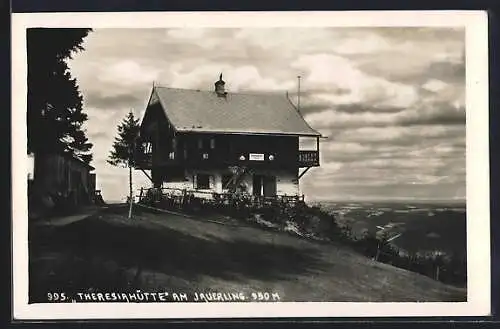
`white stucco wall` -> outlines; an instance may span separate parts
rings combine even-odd
[[[253,170],[253,173],[257,175],[276,176],[276,180],[277,188],[276,193],[279,195],[299,195],[299,186],[297,181],[293,181],[297,179],[297,173],[292,173],[288,171],[282,170]],[[253,194],[253,176],[248,174],[245,178],[245,181],[248,186],[248,191]]]
[[[193,178],[197,173],[203,173],[211,175],[210,184],[210,189],[204,190],[200,190],[199,196],[211,196],[207,193],[201,193],[204,192],[215,192],[220,193],[224,192],[222,188],[222,179],[223,171],[213,171],[201,170],[197,171],[187,170],[186,175],[187,180],[180,182],[164,182],[162,187],[171,188],[193,190],[195,185]],[[296,179],[298,172],[293,173],[289,171],[281,170],[253,170],[253,174],[261,175],[276,176],[277,187],[276,191],[278,195],[299,195],[299,185]],[[251,174],[246,174],[242,181],[246,186],[248,193],[253,194],[253,175]]]
[[[190,191],[194,190],[195,184],[196,174],[201,173],[207,174],[211,175],[210,180],[210,189],[199,189],[200,193],[195,193],[195,196],[200,197],[211,197],[210,193],[215,192],[222,193],[221,173],[215,173],[212,171],[207,171],[199,170],[201,171],[186,170],[185,173],[186,180],[181,182],[164,182],[161,187],[168,188],[179,189],[183,190],[185,189]]]

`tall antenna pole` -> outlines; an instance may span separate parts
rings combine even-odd
[[[300,86],[301,76],[299,76],[301,75],[297,76],[298,80],[298,89],[297,98],[298,96],[297,103],[297,108],[300,113]]]

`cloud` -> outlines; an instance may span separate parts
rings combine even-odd
[[[310,88],[326,87],[328,88],[349,90],[349,92],[338,94],[323,93],[316,95],[316,97],[334,104],[370,103],[374,106],[402,107],[411,105],[417,98],[417,94],[415,88],[410,86],[391,82],[383,78],[369,75],[356,68],[351,61],[339,56],[328,54],[316,54],[312,55],[301,56],[298,60],[292,62],[291,66],[296,68],[305,73],[304,83]]]
[[[195,41],[203,38],[205,34],[205,30],[201,28],[178,28],[176,29],[171,29],[167,30],[167,37],[171,37],[175,39],[180,39],[184,41],[187,40],[195,40]]]
[[[336,53],[343,55],[366,54],[372,54],[378,52],[382,52],[391,50],[395,46],[388,39],[381,35],[376,33],[364,33],[363,37],[353,38],[347,38],[336,44],[334,48]]]
[[[345,112],[346,107],[341,107],[339,112],[335,107],[324,111],[311,113],[306,116],[307,120],[314,126],[323,128],[328,127],[339,127],[392,126],[399,125],[403,126],[424,125],[465,125],[465,108],[458,103],[452,105],[442,102],[427,104],[423,104],[407,109],[396,109],[392,112],[385,110],[378,110],[373,107],[371,111]],[[357,105],[350,105],[349,109],[355,109]]]
[[[447,87],[446,83],[445,83],[442,81],[435,79],[431,79],[429,80],[421,87],[432,92],[436,93],[441,91]]]
[[[460,58],[457,62],[453,62],[453,59],[448,58],[449,61],[440,61],[434,62],[428,66],[428,74],[429,78],[439,79],[444,81],[453,83],[459,80],[465,79],[465,66],[464,59]]]
[[[278,81],[270,77],[263,77],[256,66],[248,65],[236,67],[229,65],[219,65],[210,63],[185,73],[174,72],[171,85],[180,88],[207,89],[207,86],[212,86],[214,81],[214,72],[228,72],[224,75],[224,79],[228,82],[226,88],[229,92],[234,92],[252,90],[281,91],[284,91],[294,86],[294,81]]]
[[[142,107],[145,101],[144,98],[144,93],[134,93],[130,92],[126,93],[113,95],[114,94],[107,94],[101,90],[94,91],[89,91],[85,100],[85,104],[90,108],[98,108],[104,110],[114,108],[137,108]]]
[[[104,82],[112,83],[124,86],[133,86],[137,84],[150,83],[156,79],[160,75],[161,68],[156,68],[139,64],[140,63],[130,60],[123,60],[104,67],[95,78]]]
[[[372,144],[382,144],[395,146],[402,145],[419,145],[423,142],[428,142],[433,144],[437,141],[446,140],[453,140],[457,137],[465,139],[465,127],[461,126],[429,125],[421,126],[409,126],[411,127],[399,126],[369,127],[363,127],[343,130],[335,136],[335,141],[361,142]]]

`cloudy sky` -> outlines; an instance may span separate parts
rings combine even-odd
[[[301,180],[301,190],[310,200],[431,199],[449,200],[465,198],[465,37],[463,29],[409,28],[393,28],[300,28],[267,29],[259,28],[237,29],[216,28],[204,29],[96,29],[85,40],[85,51],[78,54],[69,63],[73,74],[79,81],[89,119],[86,125],[89,137],[94,144],[94,159],[99,185],[106,200],[119,200],[127,194],[127,170],[110,166],[106,162],[118,124],[132,107],[137,116],[143,113],[154,81],[164,86],[211,90],[219,73],[223,72],[228,91],[288,91],[292,99],[296,100],[297,76],[301,75],[301,110],[310,125],[327,137],[321,144],[321,167],[311,169]],[[148,186],[148,179],[140,171],[135,173],[135,187]]]

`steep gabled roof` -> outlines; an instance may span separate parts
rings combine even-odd
[[[184,132],[224,133],[245,134],[273,134],[307,136],[318,136],[322,135],[310,127],[285,94],[267,93],[229,93],[224,97],[218,96],[215,92],[161,87],[155,86],[150,100],[150,104],[158,101],[170,122],[177,131]]]

